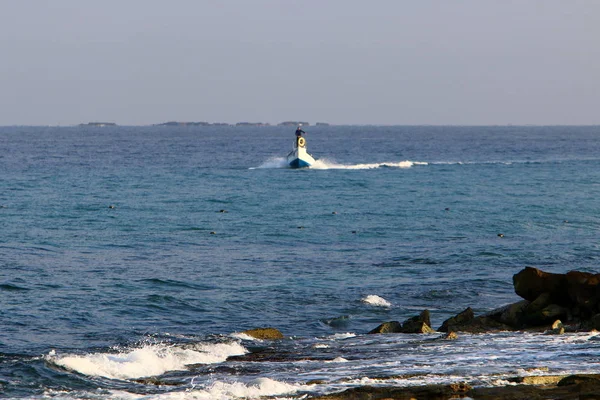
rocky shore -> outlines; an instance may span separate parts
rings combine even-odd
[[[565,377],[556,376],[530,377],[524,382],[514,385],[494,387],[473,388],[466,384],[460,383],[445,385],[432,385],[412,387],[377,387],[365,386],[349,389],[339,393],[311,398],[317,400],[389,400],[393,399],[402,400],[439,400],[462,399],[487,400],[497,399],[514,400],[531,400],[554,399],[569,400],[600,399],[600,375],[573,375]]]
[[[565,274],[548,273],[535,268],[527,267],[513,276],[514,291],[524,300],[498,308],[482,315],[476,316],[470,307],[443,322],[437,331],[446,334],[439,339],[453,340],[462,334],[476,334],[505,331],[522,331],[543,332],[547,334],[563,334],[571,332],[593,331],[600,329],[600,274],[572,271]],[[471,387],[468,383],[458,382],[447,385],[431,385],[408,387],[387,387],[361,386],[338,393],[312,398],[326,400],[427,399],[435,400],[464,398],[469,399],[600,399],[600,374],[563,376],[551,375],[520,377],[510,378],[506,386],[486,387]],[[431,326],[429,310],[425,310],[418,315],[401,322],[397,321],[384,322],[369,332],[369,334],[391,334],[396,333],[411,334],[436,333]],[[279,357],[264,351],[235,357],[247,361],[259,361]],[[251,330],[244,333],[261,338],[271,337],[275,339],[282,337],[277,331],[273,332],[269,330]]]
[[[567,332],[600,330],[600,274],[595,274],[577,271],[571,271],[565,274],[548,273],[528,266],[512,277],[515,293],[524,299],[512,304],[506,305],[477,317],[470,307],[443,322],[437,331],[448,333],[453,332],[482,333],[502,331],[542,331],[559,334]],[[429,311],[425,310],[418,316],[412,317],[403,322],[391,321],[382,324],[368,333],[430,333],[435,331],[431,328]]]

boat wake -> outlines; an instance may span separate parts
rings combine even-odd
[[[390,168],[409,168],[420,165],[428,165],[427,162],[408,161],[410,160],[395,162],[367,163],[353,164],[342,164],[322,158],[317,160],[309,169],[322,170],[338,169],[353,170],[359,170],[383,168],[387,167]],[[286,157],[275,157],[269,159],[259,166],[251,168],[249,169],[270,169],[289,168]]]

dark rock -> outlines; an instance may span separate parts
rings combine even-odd
[[[400,400],[418,399],[433,400],[445,400],[459,398],[468,398],[482,400],[510,399],[515,400],[535,400],[558,399],[565,400],[600,399],[600,375],[575,375],[563,378],[559,376],[549,376],[518,378],[509,379],[518,385],[471,388],[468,384],[458,383],[447,385],[430,385],[410,387],[376,387],[366,386],[349,389],[342,392],[313,398],[313,400],[389,400],[393,399]]]
[[[588,318],[599,312],[600,312],[600,274],[594,274],[577,271],[571,271],[566,274],[567,286],[566,290],[568,291],[569,297],[572,303],[576,305],[584,318]]]
[[[436,332],[429,326],[431,325],[430,318],[430,314],[429,310],[424,310],[419,316],[415,316],[410,318],[403,322],[401,330],[402,333],[432,333]]]
[[[600,385],[600,374],[580,374],[578,375],[571,375],[564,378],[560,380],[557,384],[557,386],[566,386],[577,385],[583,383],[587,383],[591,382]]]
[[[590,329],[600,330],[600,314],[596,314],[591,318],[590,319],[588,323]]]
[[[551,302],[560,305],[567,306],[571,304],[569,296],[566,290],[567,286],[566,276],[562,274],[547,273],[536,268],[527,267],[513,276],[513,282],[516,294],[525,299],[530,301],[534,301],[541,295],[545,293],[549,294]]]
[[[513,327],[498,321],[499,316],[504,308],[496,310],[496,314],[491,314],[475,317],[471,308],[470,307],[453,317],[443,322],[442,326],[437,330],[440,332],[453,332],[481,333],[511,330],[516,330]]]
[[[493,320],[511,327],[514,329],[517,329],[521,327],[521,322],[523,313],[525,309],[529,306],[530,302],[525,300],[519,302],[507,305],[487,313],[483,316],[493,319]]]
[[[377,327],[369,332],[367,333],[371,334],[400,333],[402,329],[402,324],[398,321],[391,321],[389,322],[385,322],[381,324]]]
[[[438,330],[440,332],[447,332],[460,330],[454,328],[458,326],[462,326],[471,322],[475,318],[473,310],[469,307],[463,311],[455,316],[448,319],[444,321],[442,325]]]
[[[448,332],[444,337],[444,339],[449,340],[454,340],[458,338],[458,335],[454,332]]]
[[[275,328],[271,328],[267,327],[268,328],[259,328],[247,330],[241,333],[248,335],[257,339],[266,340],[271,340],[280,339],[284,338],[283,334]]]
[[[556,335],[559,334],[563,334],[565,333],[565,329],[561,321],[560,320],[556,320],[552,325],[552,326],[551,330],[546,331],[545,334],[552,334]]]

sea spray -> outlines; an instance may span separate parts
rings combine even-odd
[[[384,307],[391,307],[392,305],[390,302],[381,297],[377,295],[367,295],[361,299],[362,302],[373,306]]]
[[[220,400],[245,399],[255,399],[259,398],[286,395],[292,395],[305,388],[303,385],[291,384],[268,378],[258,378],[246,383],[240,382],[230,382],[216,381],[204,387],[199,387],[193,384],[191,389],[175,392],[140,395],[123,391],[111,391],[109,398],[112,398],[135,400],[139,399],[154,400]]]
[[[116,379],[132,379],[160,375],[168,371],[183,370],[190,364],[210,364],[224,362],[229,356],[246,354],[247,350],[237,342],[229,343],[201,344],[186,348],[171,345],[161,344],[146,345],[140,348],[130,349],[116,353],[94,353],[83,355],[70,355],[58,356],[54,351],[47,355],[47,360],[57,365],[89,376],[99,376]]]

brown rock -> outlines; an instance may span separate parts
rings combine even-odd
[[[525,309],[529,306],[530,302],[525,300],[519,302],[511,304],[505,306],[487,313],[484,316],[492,319],[498,322],[509,326],[515,329],[521,328],[522,322],[522,316]]]
[[[600,274],[594,274],[577,271],[571,271],[566,274],[567,285],[567,289],[570,300],[582,311],[583,317],[589,317],[599,312],[600,312]]]
[[[458,314],[454,317],[452,317],[444,321],[442,325],[438,330],[440,332],[445,332],[456,331],[460,329],[455,329],[456,326],[461,326],[471,322],[475,318],[473,310],[469,307]]]
[[[280,339],[284,338],[283,334],[278,330],[274,328],[270,328],[260,328],[247,330],[241,333],[246,334],[257,339],[266,340],[271,340]]]
[[[552,302],[561,305],[570,305],[571,301],[567,292],[567,280],[564,274],[547,273],[536,268],[527,267],[513,276],[513,282],[516,294],[525,299],[531,301],[535,300],[544,293],[548,293]]]
[[[391,321],[389,322],[385,322],[381,324],[377,327],[369,332],[367,333],[372,334],[377,334],[396,333],[400,333],[402,329],[402,326],[400,322],[396,321]]]
[[[567,376],[565,375],[546,375],[544,376],[530,376],[510,378],[507,380],[510,382],[523,384],[530,385],[555,385],[564,378]]]
[[[415,316],[410,318],[403,322],[401,330],[402,333],[432,333],[436,332],[430,327],[430,314],[429,310],[424,310],[419,316]]]

